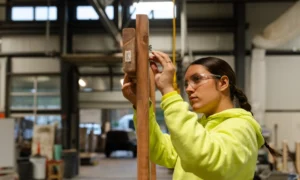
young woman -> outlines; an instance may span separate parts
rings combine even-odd
[[[163,70],[160,73],[155,63],[151,63],[151,68],[155,75],[155,80],[156,86],[163,95],[161,105],[164,112],[165,119],[170,135],[162,133],[157,123],[151,106],[149,115],[150,119],[150,159],[155,163],[168,168],[174,168],[173,180],[248,180],[253,179],[258,155],[258,150],[264,143],[264,139],[261,133],[261,128],[252,115],[251,108],[244,93],[236,87],[236,79],[235,74],[231,67],[223,60],[214,57],[210,57],[199,59],[190,64],[185,73],[185,90],[189,97],[189,101],[192,108],[193,112],[189,110],[189,104],[183,101],[182,97],[173,89],[173,77],[175,72],[175,68],[167,54],[160,52],[154,51],[151,60],[162,65]],[[135,86],[130,80],[126,74],[122,90],[124,96],[135,106],[136,102]],[[237,100],[240,108],[235,108],[235,100]],[[204,114],[199,120],[198,113]],[[134,119],[136,123],[136,115]]]

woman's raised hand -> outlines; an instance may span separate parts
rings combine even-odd
[[[150,56],[150,65],[153,72],[155,76],[155,80],[156,86],[160,91],[162,94],[163,95],[170,92],[174,91],[173,84],[173,79],[175,72],[175,67],[172,62],[168,55],[162,52],[156,51],[154,51],[152,52],[153,56]],[[159,63],[162,67],[162,71],[160,72],[156,63]]]

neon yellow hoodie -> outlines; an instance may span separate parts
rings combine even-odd
[[[254,120],[252,115],[247,111],[238,108],[230,109],[212,115],[207,118],[203,116],[200,120],[196,113],[189,111],[189,107],[188,103],[184,102],[179,94],[173,92],[164,96],[161,103],[161,107],[164,111],[165,121],[168,127],[170,135],[162,133],[159,126],[156,122],[155,115],[151,107],[149,111],[150,141],[150,157],[151,161],[159,165],[169,168],[174,168],[173,180],[252,180],[254,175],[257,160],[258,150],[264,143],[259,124]],[[133,119],[136,124],[136,111]]]

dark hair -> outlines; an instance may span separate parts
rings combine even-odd
[[[194,65],[201,65],[205,67],[210,73],[217,75],[223,76],[227,76],[229,80],[230,90],[230,97],[233,102],[235,96],[237,100],[238,100],[240,108],[242,108],[252,113],[253,114],[251,111],[252,107],[248,101],[247,97],[242,90],[236,87],[236,77],[235,73],[228,63],[225,61],[221,59],[214,57],[204,57],[206,58],[202,58],[198,59],[190,64],[189,66]],[[278,156],[282,155],[269,146],[267,142],[265,141],[264,145],[267,147],[270,152],[274,157]]]

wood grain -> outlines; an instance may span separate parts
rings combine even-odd
[[[296,165],[297,169],[296,170],[297,174],[300,174],[300,142],[296,142],[296,147],[295,145],[296,151]],[[300,180],[300,177],[299,178]]]
[[[286,141],[283,141],[282,146],[283,150],[282,165],[282,171],[284,172],[288,172],[288,145]]]
[[[123,50],[122,48],[123,54],[123,71],[129,75],[129,77],[135,77],[136,75],[137,69],[136,71],[137,66],[136,61],[136,30],[133,28],[125,28],[122,30],[123,46]]]
[[[149,65],[148,61],[149,57],[149,21],[147,15],[136,15],[136,31],[137,63],[137,136],[138,136],[137,140],[138,154],[137,152],[138,160],[137,166],[139,171],[137,172],[138,180],[149,180],[150,175],[149,158],[149,94],[150,96],[149,87]]]

